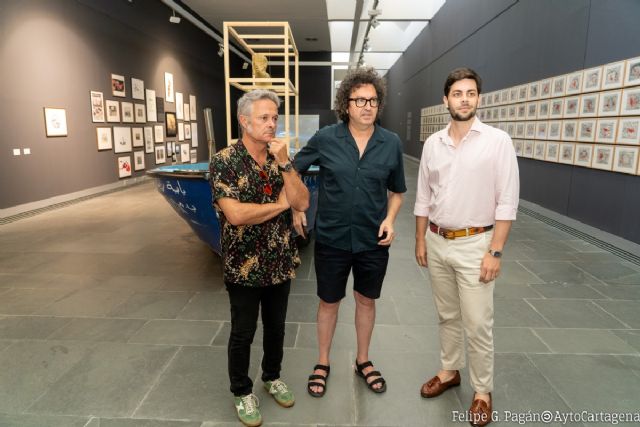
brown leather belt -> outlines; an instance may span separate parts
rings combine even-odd
[[[493,225],[481,227],[473,227],[453,230],[440,227],[436,224],[430,221],[429,226],[430,230],[446,239],[456,239],[456,238],[472,236],[478,234],[491,230],[493,227]]]

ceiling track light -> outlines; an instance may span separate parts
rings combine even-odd
[[[371,27],[375,29],[376,28],[380,25],[380,23],[376,16],[371,21]]]
[[[224,47],[222,43],[219,43],[219,48],[217,52],[217,53],[219,57],[223,57],[224,55]]]
[[[172,16],[169,17],[169,22],[173,24],[178,24],[181,22],[181,18],[180,16],[176,16],[175,11],[174,9],[173,12]]]

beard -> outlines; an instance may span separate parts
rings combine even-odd
[[[476,109],[470,109],[470,111],[464,115],[456,112],[449,107],[448,110],[451,116],[454,121],[468,121],[472,119],[476,114]]]

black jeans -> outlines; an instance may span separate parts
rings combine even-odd
[[[291,281],[287,280],[281,284],[262,287],[251,287],[232,284],[226,284],[231,306],[231,331],[228,344],[228,370],[230,381],[230,390],[236,397],[252,393],[253,382],[248,375],[250,360],[250,351],[257,325],[258,314],[261,308],[263,328],[263,340],[262,381],[272,381],[280,377],[281,364],[283,357],[283,347],[285,332],[285,322]]]

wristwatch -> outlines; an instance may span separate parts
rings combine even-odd
[[[489,249],[488,252],[491,255],[496,258],[501,258],[502,256],[502,252],[500,251],[493,250]]]
[[[293,166],[291,162],[292,161],[287,161],[284,166],[282,166],[278,165],[278,169],[283,172],[290,172],[292,169],[293,171]]]

